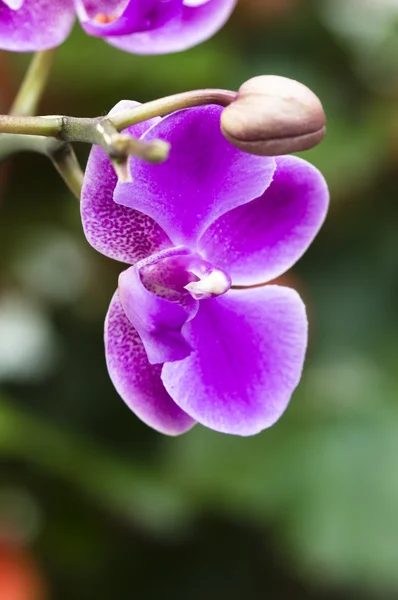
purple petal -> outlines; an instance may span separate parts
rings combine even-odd
[[[181,16],[173,18],[162,25],[149,30],[122,37],[109,37],[107,42],[123,50],[137,54],[166,54],[170,52],[179,52],[197,45],[211,37],[226,23],[235,7],[237,0],[209,0],[197,5],[191,2],[184,2],[183,10]]]
[[[26,52],[47,49],[61,44],[67,37],[73,24],[75,13],[73,0],[26,0],[22,3],[8,0],[6,4],[0,1],[0,48],[5,50]]]
[[[198,302],[193,299],[187,291],[180,301],[173,300],[157,295],[145,287],[139,274],[148,264],[148,260],[141,262],[122,273],[119,279],[119,297],[127,317],[140,336],[151,364],[156,364],[183,359],[190,354],[191,348],[182,334],[181,330],[186,321],[196,314],[198,307]],[[151,257],[152,263],[164,263],[168,258],[186,255],[189,251],[183,249],[172,249]]]
[[[170,0],[159,2],[159,0],[113,0],[109,2],[102,0],[76,0],[76,8],[83,27],[88,34],[101,37],[114,36],[123,36],[161,26],[169,19],[174,18],[182,13],[182,0]],[[111,21],[101,23],[99,16],[110,17]]]
[[[271,285],[245,290],[230,290],[225,296],[201,302],[197,316],[183,327],[183,332],[194,351],[186,358],[176,363],[168,363],[163,366],[162,379],[166,389],[177,404],[194,419],[206,426],[217,431],[245,436],[255,434],[275,423],[286,408],[292,394],[300,379],[307,345],[307,320],[304,305],[298,294],[289,288]]]
[[[234,285],[253,285],[271,280],[279,276],[291,267],[305,252],[318,232],[325,218],[329,201],[329,194],[325,180],[317,169],[302,159],[292,156],[276,158],[277,167],[272,183],[262,196],[225,214],[209,227],[198,244],[203,256],[227,271],[231,277]]]
[[[81,201],[81,214],[84,231],[88,241],[96,250],[109,257],[124,262],[132,264],[144,258],[157,251],[171,246],[171,242],[161,228],[149,217],[133,209],[116,204],[113,199],[113,195],[117,182],[117,178],[112,165],[107,155],[103,149],[94,145],[90,154],[85,173]],[[160,119],[153,119],[136,125],[127,130],[138,138],[153,124]],[[121,101],[113,108],[110,114],[138,104],[130,101]]]
[[[240,151],[233,146],[223,137],[220,128],[221,107],[211,105],[177,112],[165,118],[148,130],[142,139],[149,140],[160,138],[171,143],[171,151],[168,160],[160,165],[152,165],[136,159],[131,160],[132,183],[119,183],[115,190],[114,198],[117,203],[139,210],[154,219],[176,245],[185,244],[194,246],[196,241],[213,221],[231,209],[246,203],[263,194],[270,183],[275,169],[274,158],[254,156]]]
[[[169,435],[178,435],[190,429],[195,423],[189,416],[177,407],[164,388],[160,378],[161,365],[149,365],[144,348],[138,334],[128,320],[124,312],[119,299],[117,292],[111,302],[105,324],[105,344],[107,365],[110,377],[116,389],[129,408],[146,424],[160,432]]]

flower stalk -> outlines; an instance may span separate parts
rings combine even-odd
[[[167,159],[170,147],[168,143],[161,140],[146,142],[120,131],[130,126],[157,116],[164,116],[181,109],[210,104],[229,105],[236,97],[236,93],[227,90],[207,89],[176,94],[125,110],[110,116],[90,118],[81,118],[58,115],[38,116],[29,116],[21,114],[0,115],[0,134],[8,134],[8,139],[1,137],[0,161],[21,151],[29,150],[51,155],[54,164],[63,177],[70,189],[77,195],[82,174],[72,150],[60,153],[63,157],[68,156],[67,163],[55,161],[52,151],[54,147],[58,149],[72,142],[82,142],[101,146],[108,154],[121,181],[129,181],[128,157],[134,156],[151,163],[160,163]],[[62,146],[53,146],[56,141],[65,144]],[[53,141],[48,145],[43,141],[47,138]],[[38,69],[38,65],[31,68],[31,73]],[[31,80],[29,73],[26,80]]]
[[[103,117],[83,118],[58,115],[38,116],[0,115],[0,134],[14,135],[11,154],[18,151],[18,138],[20,138],[19,150],[32,149],[48,155],[48,147],[43,140],[52,139],[50,146],[52,152],[54,142],[69,144],[73,142],[82,142],[102,147],[108,155],[121,182],[131,181],[128,158],[133,156],[154,164],[163,162],[169,157],[170,145],[163,140],[155,139],[150,141],[139,139],[122,131],[129,127],[156,117],[162,117],[183,109],[199,107],[212,104],[219,105],[225,109],[221,117],[221,129],[224,136],[230,143],[250,154],[274,156],[308,149],[321,141],[325,132],[325,118],[321,102],[308,88],[291,80],[264,75],[243,84],[238,92],[219,89],[206,89],[180,93],[128,108]],[[82,176],[72,150],[60,153],[68,158],[67,163],[53,162],[76,195]],[[0,161],[7,157],[7,142],[0,150]],[[26,136],[41,136],[37,146],[32,140],[25,140]]]
[[[23,151],[41,153],[49,158],[71,192],[79,199],[84,175],[71,145],[63,141],[42,135],[30,134],[22,135],[16,131],[8,133],[2,133],[0,139],[0,162]],[[36,113],[50,74],[55,54],[54,49],[40,51],[35,53],[14,101],[10,109],[10,114],[7,118],[23,118],[28,120]]]
[[[152,101],[136,107],[118,112],[111,116],[88,118],[71,117],[59,115],[37,116],[0,115],[0,133],[54,137],[65,142],[82,142],[99,145],[104,148],[111,157],[120,158],[127,152],[150,162],[158,162],[161,157],[158,151],[159,146],[133,140],[133,136],[129,136],[130,143],[126,143],[126,135],[122,136],[119,132],[128,127],[154,117],[164,116],[181,109],[211,104],[227,106],[236,98],[236,93],[225,90],[209,89],[207,90],[198,90],[174,95]]]
[[[151,118],[165,116],[180,109],[191,108],[211,104],[215,104],[226,107],[236,99],[237,93],[232,91],[217,89],[206,89],[202,90],[196,90],[173,95],[159,99],[128,109],[116,113],[109,118],[113,125],[119,130]]]
[[[29,66],[19,90],[10,110],[10,115],[31,115],[36,114],[37,110],[39,104],[48,81],[49,76],[53,65],[55,53],[53,48],[35,53]]]

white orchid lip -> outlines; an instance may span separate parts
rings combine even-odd
[[[225,272],[221,270],[215,269],[198,281],[191,282],[184,286],[186,290],[190,292],[194,299],[199,300],[207,299],[224,294],[231,288],[231,280]]]
[[[193,7],[197,7],[202,5],[205,4],[211,0],[183,0],[183,4],[186,6]]]
[[[19,10],[22,6],[23,5],[25,0],[3,0],[6,5],[12,10]]]

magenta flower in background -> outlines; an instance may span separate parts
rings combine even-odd
[[[297,261],[315,237],[325,217],[328,205],[328,190],[322,175],[304,160],[292,156],[275,158],[252,156],[233,147],[220,133],[221,108],[213,105],[183,111],[131,127],[130,132],[147,140],[162,139],[171,142],[171,155],[164,164],[153,165],[131,158],[132,183],[118,183],[108,158],[101,148],[94,146],[89,159],[83,189],[81,211],[86,237],[93,247],[111,258],[134,265],[122,273],[106,319],[105,332],[106,359],[110,376],[119,394],[141,420],[161,432],[172,435],[180,434],[198,422],[212,429],[231,434],[252,435],[271,425],[282,415],[301,376],[307,342],[307,319],[303,302],[294,290],[276,285],[258,285],[278,277]],[[120,103],[114,110],[132,104]]]
[[[209,38],[224,25],[234,8],[237,0],[0,0],[0,48],[13,51],[35,51],[50,48],[60,44],[67,38],[77,13],[82,26],[88,34],[104,38],[111,44],[129,52],[140,54],[160,54],[181,51],[193,46]]]

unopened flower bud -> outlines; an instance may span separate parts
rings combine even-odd
[[[276,76],[260,76],[251,79],[242,85],[235,100],[228,106],[224,110],[221,117],[221,125],[222,133],[230,143],[242,150],[255,155],[272,156],[307,150],[315,146],[323,139],[325,132],[325,116],[321,102],[311,90],[299,82],[287,78]]]

